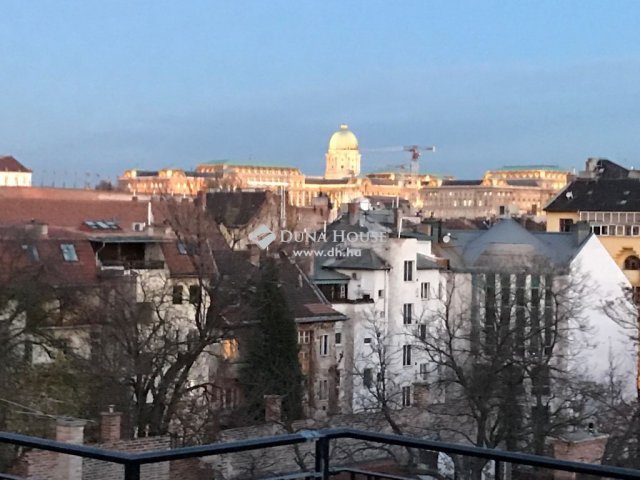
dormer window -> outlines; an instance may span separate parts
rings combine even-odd
[[[78,258],[77,253],[73,244],[61,244],[60,246],[64,260],[67,262],[77,262]]]

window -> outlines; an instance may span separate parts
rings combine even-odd
[[[319,400],[327,400],[328,398],[328,380],[324,379],[326,380],[320,380],[319,383],[318,396]]]
[[[175,285],[173,286],[172,299],[172,303],[175,304],[182,304],[183,302],[183,286],[181,285]]]
[[[599,225],[593,225],[592,228],[592,232],[596,235],[601,235],[601,226]]]
[[[354,272],[351,274],[351,278],[355,280],[356,280],[360,277],[358,277],[358,273],[356,272]]]
[[[560,232],[570,232],[572,228],[574,222],[573,219],[563,218],[561,218],[559,222],[559,226]]]
[[[311,343],[312,332],[310,331],[298,331],[298,343],[301,344],[307,344]]]
[[[404,264],[404,281],[412,281],[413,279],[413,261],[405,261]]]
[[[194,304],[194,305],[200,303],[201,299],[201,291],[199,286],[197,285],[193,285],[189,286],[189,303]]]
[[[365,368],[363,372],[363,383],[366,388],[370,388],[372,386],[373,382],[373,372],[371,368]]]
[[[409,303],[410,304],[404,304],[403,307],[403,322],[406,326],[412,323],[412,309],[413,305]]]
[[[224,388],[219,391],[219,400],[221,409],[229,409],[236,408],[239,403],[239,396],[238,389],[232,387],[230,388]]]
[[[182,255],[187,255],[188,253],[186,245],[182,242],[178,242],[177,245],[178,252]]]
[[[632,236],[640,236],[640,226],[636,225],[633,225],[632,228]]]
[[[428,282],[422,282],[421,285],[421,298],[424,299],[429,299],[430,297],[430,283]]]
[[[378,298],[383,298],[384,294],[384,290],[378,290]]]
[[[640,258],[634,255],[630,255],[632,256],[627,257],[624,262],[624,269],[627,270],[640,270]]]
[[[418,326],[418,335],[421,340],[426,340],[427,332],[427,326],[423,324],[422,324]]]
[[[411,345],[403,345],[403,361],[402,365],[405,366],[410,366],[411,364]]]
[[[78,257],[75,248],[73,244],[61,244],[60,246],[64,260],[67,262],[74,262],[78,261]]]
[[[367,337],[365,338],[364,339],[364,343],[366,344],[370,344],[372,340],[371,337]]]
[[[25,250],[33,261],[39,261],[39,254],[37,249],[35,245],[30,245],[24,244],[26,245],[22,245],[22,249]]]
[[[402,405],[403,407],[407,407],[411,405],[411,387],[409,386],[406,386],[402,387]]]
[[[340,345],[341,343],[341,332],[336,332],[335,335],[335,343],[336,345]]]
[[[328,340],[329,336],[327,335],[321,335],[320,338],[320,346],[319,344],[320,350],[320,355],[323,356],[327,356],[329,353],[329,345]]]
[[[419,377],[422,381],[426,381],[428,377],[428,365],[427,363],[423,363],[419,365]]]
[[[222,357],[226,360],[232,360],[237,358],[238,352],[238,343],[237,339],[226,339],[221,342],[221,349]]]

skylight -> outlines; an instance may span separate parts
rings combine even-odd
[[[119,230],[120,228],[116,221],[111,220],[88,220],[84,222],[85,225],[94,230]]]
[[[39,253],[35,245],[27,244],[22,244],[22,249],[26,251],[29,255],[33,261],[39,261]]]
[[[75,248],[76,247],[72,244],[61,244],[60,246],[61,248],[63,257],[66,262],[74,262],[78,261],[78,257]]]

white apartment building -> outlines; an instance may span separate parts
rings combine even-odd
[[[427,326],[427,318],[440,307],[439,296],[442,292],[440,273],[428,237],[418,234],[400,235],[391,227],[378,223],[369,215],[352,210],[349,216],[345,216],[328,227],[326,232],[327,242],[321,247],[326,251],[342,251],[343,255],[331,257],[317,256],[313,280],[332,303],[333,307],[350,319],[344,323],[344,335],[348,340],[341,370],[351,373],[344,380],[345,388],[341,389],[341,404],[345,410],[355,412],[377,408],[382,400],[398,407],[411,405],[413,398],[413,384],[425,379],[428,370],[426,355],[418,346]]]

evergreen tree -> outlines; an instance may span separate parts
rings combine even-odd
[[[297,332],[293,314],[287,303],[284,292],[279,284],[277,266],[274,259],[269,258],[262,262],[255,298],[255,307],[258,323],[248,339],[247,352],[245,358],[246,362],[241,371],[240,378],[245,390],[247,413],[254,421],[264,417],[264,395],[282,395],[282,415],[287,420],[293,420],[302,417],[302,375],[298,358]]]

